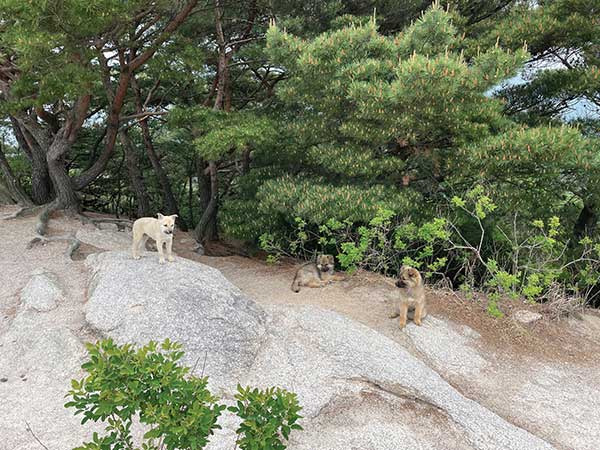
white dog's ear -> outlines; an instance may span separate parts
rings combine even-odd
[[[157,213],[158,220],[159,219],[163,219],[164,217],[161,213]]]
[[[176,214],[171,215],[170,217],[176,218],[180,217]]]

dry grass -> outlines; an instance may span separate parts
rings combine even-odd
[[[553,283],[548,290],[546,295],[547,301],[543,303],[540,309],[541,313],[554,320],[558,320],[562,318],[570,317],[583,312],[585,305],[585,301],[583,298],[569,294],[564,287],[557,283]]]

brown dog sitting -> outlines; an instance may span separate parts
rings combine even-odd
[[[402,266],[399,273],[399,277],[395,284],[399,289],[399,299],[394,306],[394,311],[390,316],[390,318],[400,317],[399,322],[400,329],[403,329],[406,324],[407,318],[413,319],[416,325],[421,325],[422,319],[426,317],[427,313],[425,299],[425,292],[423,280],[418,270],[412,267],[406,266]]]

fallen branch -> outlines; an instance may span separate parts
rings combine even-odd
[[[119,121],[126,121],[134,119],[138,119],[142,120],[147,118],[151,116],[160,116],[168,114],[168,111],[155,111],[157,112],[149,111],[146,111],[142,112],[121,117]]]
[[[27,429],[31,434],[34,438],[44,449],[49,450],[49,448],[41,442],[39,438],[36,436],[31,427],[27,421],[25,421],[26,427]]]

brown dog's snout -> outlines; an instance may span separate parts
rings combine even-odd
[[[405,284],[403,280],[397,280],[395,284],[398,288],[402,288],[405,287]]]

